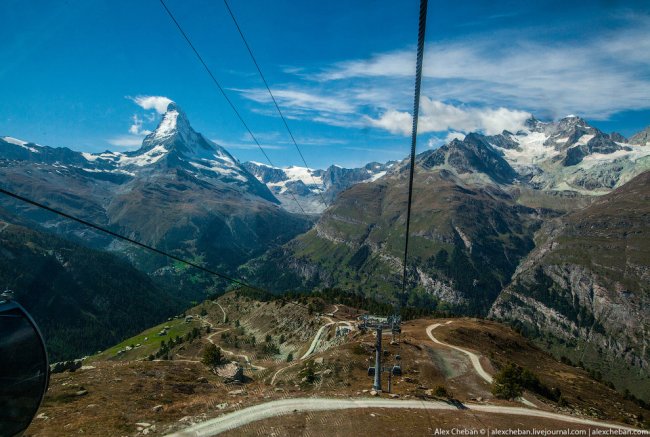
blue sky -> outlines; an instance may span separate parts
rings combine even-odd
[[[646,2],[586,1],[430,2],[421,107],[419,150],[437,146],[449,138],[474,130],[490,133],[516,128],[530,113],[545,121],[576,113],[607,132],[616,130],[628,136],[650,124],[650,10]],[[239,160],[265,161],[178,33],[157,0],[127,1],[5,1],[0,2],[0,60],[0,133],[51,146],[66,146],[81,151],[135,150],[146,131],[154,128],[160,116],[155,109],[138,106],[136,96],[165,96],[181,105],[195,129],[229,149]],[[345,166],[401,158],[408,155],[418,1],[230,0],[231,5],[311,167],[323,167],[334,163]],[[193,0],[166,0],[168,4],[277,166],[302,164],[221,1]]]

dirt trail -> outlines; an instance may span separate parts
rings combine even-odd
[[[251,360],[247,355],[233,352],[225,349],[220,345],[214,342],[212,338],[216,335],[230,330],[233,328],[222,328],[216,330],[208,336],[206,337],[209,342],[219,347],[221,351],[229,355],[239,357],[243,357],[247,365],[249,365],[252,369],[257,370],[266,370],[266,367],[256,365],[252,364]],[[213,329],[214,329],[213,323],[207,320],[202,320],[207,324]],[[226,317],[226,312],[222,309],[224,316],[224,321]],[[222,306],[218,304],[220,307]]]
[[[480,361],[480,356],[470,351],[441,341],[433,336],[433,330],[444,324],[441,323],[435,323],[427,327],[426,332],[429,338],[436,343],[453,349],[463,353],[469,356],[472,365],[479,376],[488,383],[492,385],[493,378],[483,367]],[[527,399],[521,397],[516,400],[532,408],[539,408],[535,404]],[[448,321],[443,325],[448,325],[452,323],[452,321]]]
[[[348,326],[350,330],[354,330],[354,327],[351,321],[335,321],[328,317],[324,317],[330,321],[321,327],[317,332],[313,340],[305,354],[296,361],[289,365],[279,369],[274,373],[269,384],[274,385],[276,378],[280,373],[289,368],[294,366],[302,361],[306,359],[313,354],[317,346],[321,336],[326,328],[332,325],[341,324]]]
[[[271,401],[235,411],[190,427],[185,430],[170,434],[166,437],[209,437],[261,420],[297,412],[341,410],[367,408],[446,410],[453,410],[471,413],[477,411],[495,414],[501,414],[545,418],[570,423],[595,426],[619,430],[634,431],[638,430],[620,425],[544,411],[515,407],[472,404],[467,404],[458,409],[455,405],[440,401],[400,400],[377,398],[349,398],[345,399],[319,398],[295,398]]]
[[[430,325],[426,328],[426,332],[429,338],[435,343],[451,348],[469,356],[472,365],[479,376],[488,383],[492,384],[493,380],[491,375],[485,371],[480,362],[480,357],[476,354],[468,350],[452,345],[443,342],[434,337],[432,332],[437,328],[443,324],[441,323],[437,323]],[[448,325],[452,323],[452,321],[448,321],[444,325]]]

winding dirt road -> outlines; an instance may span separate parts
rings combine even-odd
[[[223,313],[223,323],[225,324],[227,321],[227,315],[225,310],[221,305],[219,302],[215,301],[216,305],[218,305],[221,310]]]
[[[279,369],[274,373],[269,384],[274,385],[277,376],[285,370],[290,368],[294,366],[307,358],[314,353],[319,341],[322,334],[326,328],[334,324],[341,323],[348,323],[346,322],[334,322],[331,318],[327,317],[330,322],[320,327],[315,336],[309,348],[302,357],[300,357],[298,361],[296,361],[289,365]]]
[[[214,328],[214,324],[198,315],[193,316],[207,324],[210,328],[215,330],[210,334],[206,338],[209,342],[219,347],[222,352],[232,356],[239,357],[243,357],[246,362],[252,369],[257,370],[266,370],[266,367],[256,365],[252,364],[249,356],[224,349],[222,346],[214,342],[212,338],[216,335],[230,330],[233,328]],[[218,303],[217,303],[224,315],[224,324],[227,317],[226,313],[222,306]]]
[[[309,357],[314,351],[320,339],[320,337],[326,328],[336,323],[338,322],[336,322],[332,321],[320,327],[315,336],[310,346],[303,356],[299,360],[303,360]]]
[[[309,348],[303,356],[299,358],[299,360],[294,362],[291,364],[277,370],[273,375],[270,382],[271,385],[274,385],[276,380],[277,376],[285,370],[290,368],[303,361],[313,354],[317,346],[321,336],[325,329],[331,325],[342,324],[346,325],[351,331],[355,329],[353,324],[349,321],[335,321],[328,317],[324,317],[330,321],[321,327],[317,332]],[[336,309],[338,312],[338,305]]]
[[[434,337],[432,333],[435,329],[442,325],[442,323],[437,323],[430,325],[426,328],[426,332],[428,336],[433,342],[458,351],[466,355],[470,358],[471,363],[478,375],[488,383],[492,384],[493,380],[491,375],[485,371],[480,362],[480,357],[476,354],[472,352],[462,348],[452,345],[443,342]],[[444,325],[448,325],[452,323],[452,321],[447,321]]]
[[[297,412],[325,411],[368,408],[413,409],[440,410],[474,411],[498,414],[544,418],[570,423],[595,426],[628,431],[639,431],[620,425],[538,410],[515,407],[467,404],[460,409],[454,405],[440,401],[402,400],[375,398],[351,398],[343,399],[321,398],[294,398],[292,399],[283,399],[264,403],[233,412],[195,425],[182,431],[168,435],[167,437],[209,437],[261,420]]]
[[[473,367],[478,375],[489,384],[493,383],[493,378],[483,367],[480,361],[480,356],[470,351],[441,341],[433,336],[433,330],[442,325],[442,323],[434,323],[436,324],[429,325],[426,330],[428,336],[433,342],[453,349],[463,353],[469,357]],[[523,397],[519,397],[516,401],[533,408],[539,408],[534,403]],[[443,325],[448,325],[452,323],[452,321],[448,321]]]

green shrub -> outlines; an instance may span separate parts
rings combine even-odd
[[[558,402],[561,398],[561,391],[556,388],[551,389],[542,383],[534,373],[513,363],[509,363],[495,375],[492,390],[493,393],[496,397],[504,399],[513,399],[522,395],[524,389],[531,391],[548,399]]]
[[[352,348],[352,353],[356,355],[366,355],[367,353],[365,349],[360,343],[356,343]]]
[[[214,367],[218,366],[223,363],[223,356],[222,352],[220,348],[213,344],[209,344],[203,349],[202,363],[209,367]]]
[[[452,396],[450,394],[444,386],[440,385],[437,385],[434,390],[434,394],[436,397],[449,398]]]
[[[262,353],[265,355],[276,355],[280,353],[279,347],[275,344],[273,343],[265,343],[262,348]]]
[[[521,368],[513,364],[510,364],[505,367],[495,376],[492,388],[492,392],[497,398],[506,399],[513,399],[521,396],[523,392],[523,388],[521,384]]]
[[[313,360],[309,360],[301,370],[299,376],[304,379],[307,384],[312,384],[316,381],[315,368],[315,364]]]

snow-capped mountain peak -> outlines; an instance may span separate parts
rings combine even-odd
[[[490,144],[501,153],[522,178],[538,188],[564,190],[575,190],[589,192],[601,192],[612,189],[628,180],[639,171],[650,167],[650,150],[636,144],[615,133],[609,135],[590,125],[583,119],[575,115],[570,115],[554,122],[544,122],[531,118],[525,124],[525,128],[514,134],[506,131],[499,135],[487,137]]]
[[[437,149],[420,154],[419,162],[426,168],[443,168],[451,171],[461,178],[473,182],[480,180],[487,183],[507,183],[524,184],[537,189],[557,191],[575,191],[587,194],[604,194],[623,184],[638,174],[650,168],[650,148],[644,146],[646,140],[643,132],[636,135],[636,143],[617,133],[606,134],[574,114],[556,121],[543,122],[532,117],[524,123],[524,127],[515,133],[504,131],[499,135],[467,134],[464,140],[455,140]]]
[[[225,149],[194,130],[184,112],[174,103],[170,102],[155,131],[145,137],[140,148],[134,151],[123,152],[107,151],[100,153],[77,152],[66,148],[54,148],[40,146],[10,137],[0,137],[0,156],[19,161],[36,162],[56,166],[56,171],[75,171],[94,178],[123,181],[132,179],[141,180],[166,179],[171,181],[176,179],[201,181],[208,186],[218,186],[250,195],[263,198],[274,203],[279,203],[266,186],[260,182],[251,174]]]
[[[191,126],[187,117],[178,105],[173,102],[168,105],[167,111],[163,115],[156,129],[144,139],[142,146],[135,154],[142,154],[147,152],[151,149],[162,146],[166,152],[176,152],[188,157],[204,158],[209,159],[216,151],[220,155],[227,155],[231,160],[232,158],[225,150],[205,138],[194,130]]]
[[[163,115],[162,119],[155,131],[152,134],[152,139],[159,140],[163,140],[170,136],[180,132],[193,132],[184,113],[173,103],[170,103],[167,110]]]
[[[74,152],[64,148],[48,150],[48,156],[43,159],[57,162],[63,165],[72,165],[83,168],[84,172],[101,173],[112,173],[124,175],[135,176],[142,171],[149,172],[155,171],[162,172],[179,169],[200,179],[217,179],[246,185],[252,183],[257,186],[259,184],[226,149],[207,139],[192,128],[187,117],[177,104],[171,102],[155,130],[145,137],[141,147],[135,151],[121,152],[106,151],[101,153]],[[36,153],[46,149],[7,136],[4,142]],[[60,151],[66,151],[62,157]]]
[[[187,117],[177,104],[171,102],[156,129],[144,138],[142,145],[138,150],[124,153],[116,152],[106,152],[99,154],[83,153],[84,159],[96,165],[114,167],[123,171],[134,171],[139,168],[155,166],[172,167],[180,167],[198,176],[211,177],[226,177],[242,182],[246,182],[252,178],[239,163],[227,150],[206,138],[192,128]]]
[[[12,144],[20,147],[30,151],[31,152],[35,153],[39,153],[39,150],[36,148],[29,145],[33,143],[31,143],[15,138],[7,136],[3,137],[0,137],[2,140],[9,144]],[[39,145],[34,145],[37,146]]]
[[[122,154],[112,153],[114,162],[120,167],[128,168],[133,167],[162,166],[183,168],[199,177],[224,178],[246,183],[253,178],[227,150],[195,131],[191,126],[187,117],[178,105],[172,102],[168,107],[155,131],[145,137],[139,150]]]

